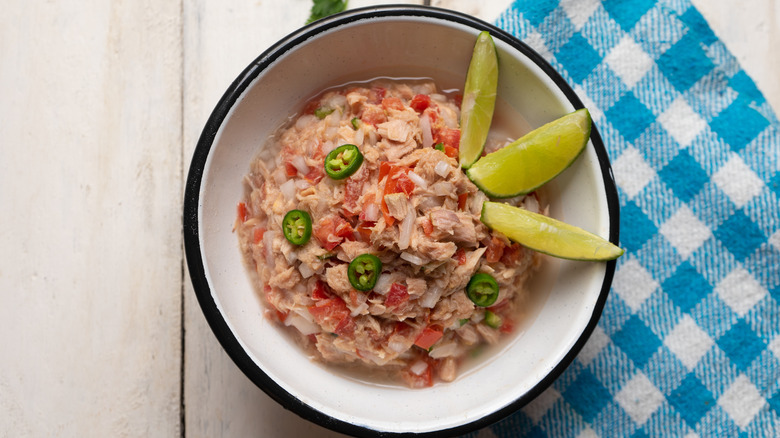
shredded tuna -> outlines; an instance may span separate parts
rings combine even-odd
[[[383,81],[330,90],[311,100],[304,111],[272,137],[249,167],[249,173],[243,179],[246,190],[243,213],[236,219],[235,231],[258,292],[267,305],[266,316],[287,328],[315,360],[376,370],[414,388],[455,380],[471,349],[511,336],[511,324],[496,328],[485,325],[485,309],[475,306],[464,291],[471,277],[478,272],[491,273],[499,284],[498,301],[491,309],[508,321],[519,318],[528,292],[525,283],[539,265],[540,256],[491,231],[480,222],[481,207],[485,197],[460,169],[456,159],[432,147],[436,143],[459,138],[459,108],[454,96],[439,92],[430,80],[406,83]],[[359,171],[342,180],[333,180],[324,173],[324,158],[330,151],[345,143],[355,144],[364,156]],[[362,292],[351,286],[348,271],[349,262],[365,253],[375,254],[382,262],[382,272],[373,290]],[[308,212],[312,220],[312,237],[299,247],[286,241],[281,226],[284,215],[293,208]],[[534,194],[507,202],[545,213],[548,206]],[[318,107],[334,110],[321,120],[313,114]]]

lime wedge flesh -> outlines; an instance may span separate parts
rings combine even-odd
[[[579,228],[549,217],[503,203],[493,202],[484,202],[480,220],[490,228],[503,234],[511,240],[536,251],[560,258],[575,260],[602,261],[616,259],[623,254],[624,250],[601,237]]]
[[[533,191],[552,179],[570,166],[582,152],[589,139],[591,127],[591,118],[587,109],[580,109],[562,117],[534,130],[507,146],[481,158],[468,169],[467,175],[478,187],[491,197],[504,198],[525,194]]]
[[[473,164],[481,155],[486,141],[492,120],[496,100],[498,77],[498,61],[494,42],[488,31],[483,31],[477,37],[467,74],[462,103],[460,120],[461,128],[461,137],[459,147],[459,160],[462,167],[467,168]]]

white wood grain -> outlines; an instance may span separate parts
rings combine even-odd
[[[4,2],[0,22],[0,181],[0,293],[0,346],[0,436],[174,436],[180,432],[181,288],[180,193],[181,189],[180,32],[179,1],[108,1],[56,2],[36,0]]]
[[[716,35],[720,38],[739,61],[743,68],[754,81],[777,113],[780,108],[780,81],[777,76],[780,71],[780,58],[778,50],[780,39],[780,4],[775,0],[749,0],[738,2],[731,0],[692,0],[692,2],[702,14]]]

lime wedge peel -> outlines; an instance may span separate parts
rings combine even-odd
[[[616,259],[623,254],[624,250],[605,239],[580,228],[537,213],[503,203],[485,201],[482,206],[481,221],[490,228],[503,234],[511,240],[538,252],[565,259],[588,261],[604,261]]]
[[[580,109],[557,119],[534,130],[507,146],[481,158],[468,169],[466,175],[483,191],[493,198],[508,198],[532,192],[549,181],[569,167],[581,154],[588,142],[592,124],[590,115],[587,109]]]
[[[497,92],[498,74],[498,60],[495,45],[488,31],[483,31],[478,36],[473,51],[467,74],[462,103],[460,120],[461,128],[461,137],[459,147],[459,159],[461,167],[467,169],[481,156],[492,121]]]

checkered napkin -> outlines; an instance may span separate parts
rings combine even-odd
[[[471,436],[486,437],[557,437],[780,436],[780,161],[780,137],[777,118],[757,88],[688,0],[517,0],[496,23],[540,52],[570,83],[590,111],[608,149],[619,191],[621,211],[620,240],[627,253],[619,260],[610,296],[595,332],[573,363],[551,387],[517,414]]]

